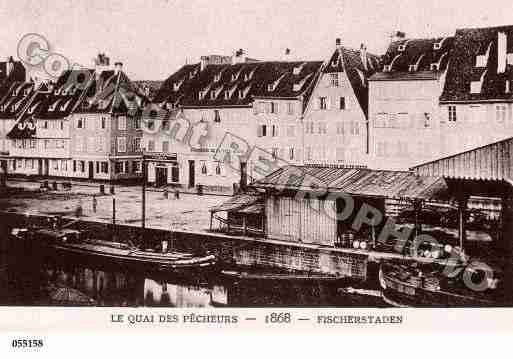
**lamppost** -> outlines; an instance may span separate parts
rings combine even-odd
[[[146,184],[147,170],[145,158],[145,148],[143,148],[142,151],[142,159],[141,163],[142,167],[142,223],[141,228],[144,230],[146,227]]]

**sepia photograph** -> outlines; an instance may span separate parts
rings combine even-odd
[[[339,323],[400,325],[404,318],[391,308],[507,308],[513,306],[513,7],[509,1],[468,2],[458,1],[203,1],[199,0],[105,1],[20,1],[0,1],[1,36],[0,53],[0,306],[7,308],[78,308],[78,313],[93,308],[189,308],[185,315],[166,314],[165,321],[224,323],[264,320],[218,312],[235,308],[331,308],[334,314],[300,319],[322,325]],[[289,311],[269,311],[264,323],[294,323]],[[368,308],[374,314],[345,316],[337,308]],[[132,320],[152,323],[158,317],[142,316]],[[209,308],[209,316],[193,312],[197,308]],[[122,314],[108,320],[122,322]]]

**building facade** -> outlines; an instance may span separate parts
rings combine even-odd
[[[324,164],[348,166],[366,166],[369,150],[368,130],[367,125],[368,95],[368,79],[374,72],[379,70],[380,60],[376,55],[368,54],[364,45],[358,50],[349,49],[342,46],[339,39],[337,39],[335,52],[323,67],[322,72],[315,86],[303,120],[304,130],[303,138],[304,158],[304,164]]]
[[[277,168],[280,161],[301,162],[301,118],[323,62],[263,62],[245,60],[237,56],[228,61],[228,57],[203,56],[199,64],[185,65],[164,82],[154,101],[155,109],[148,112],[143,122],[146,127],[144,133],[144,146],[148,159],[148,180],[159,185],[170,184],[184,188],[194,188],[200,185],[207,191],[230,193],[240,185],[262,176]]]
[[[370,167],[380,169],[397,169],[406,170],[413,165],[439,157],[442,150],[440,144],[441,140],[442,118],[438,102],[443,90],[453,41],[452,37],[427,39],[403,39],[392,42],[383,58],[383,69],[371,77],[369,83],[369,95]]]
[[[62,74],[56,82],[42,83],[37,85],[33,82],[22,83],[11,91],[0,105],[2,115],[11,117],[14,123],[8,134],[11,145],[9,156],[9,172],[17,175],[103,180],[124,180],[141,178],[141,161],[140,142],[142,135],[140,120],[144,98],[138,94],[122,70],[122,64],[118,63],[115,70],[108,69],[108,58],[103,56],[96,61],[98,66],[94,69],[69,70]]]

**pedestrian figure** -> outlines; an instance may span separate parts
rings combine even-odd
[[[167,188],[164,188],[163,193],[165,199],[168,199],[169,197],[169,192]]]
[[[76,217],[78,218],[82,216],[83,212],[82,204],[81,201],[80,201],[77,206],[75,212]]]
[[[178,189],[176,189],[174,193],[175,197],[175,199],[179,199],[180,195]]]
[[[94,213],[96,213],[97,209],[97,199],[95,194],[93,194],[92,203],[92,208]]]

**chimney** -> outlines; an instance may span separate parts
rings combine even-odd
[[[232,64],[242,63],[246,62],[245,50],[241,48],[241,49],[236,50],[234,55],[232,59]]]
[[[337,50],[341,48],[341,40],[340,38],[336,38],[336,48]]]
[[[123,71],[123,63],[121,62],[116,62],[115,65],[115,73],[117,74],[121,71]]]
[[[498,32],[497,52],[497,73],[504,73],[506,69],[507,55],[507,36],[505,32]]]
[[[366,46],[362,43],[360,47],[360,55],[361,61],[365,70],[367,71],[368,70],[367,66],[367,50]]]
[[[203,71],[206,67],[209,61],[209,56],[201,56],[200,59],[200,71]]]

